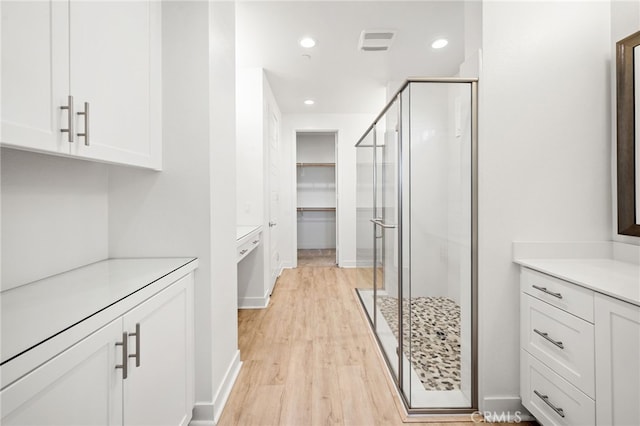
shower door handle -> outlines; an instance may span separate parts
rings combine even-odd
[[[396,228],[396,225],[389,224],[385,224],[380,218],[373,218],[369,221],[373,223],[386,229],[389,228]]]

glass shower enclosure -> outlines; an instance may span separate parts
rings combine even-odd
[[[477,83],[476,79],[443,78],[439,79],[413,79],[407,80],[357,143],[357,266],[358,294],[396,385],[409,413],[466,413],[477,409]]]

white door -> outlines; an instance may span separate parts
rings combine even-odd
[[[270,272],[270,284],[269,293],[270,293],[279,274],[280,268],[280,260],[278,240],[278,230],[277,226],[278,222],[279,204],[279,121],[276,115],[271,111],[269,111],[268,130],[269,156],[269,236]]]
[[[193,275],[188,275],[131,311],[124,316],[124,329],[129,335],[128,345],[129,351],[128,377],[124,382],[124,416],[126,425],[187,425],[191,417],[193,402],[193,366],[192,285]]]
[[[1,82],[2,104],[2,145],[21,147],[44,151],[68,153],[70,149],[69,134],[59,131],[68,128],[69,111],[60,108],[68,105],[69,83],[68,2],[53,0],[49,1],[4,1],[0,4],[2,19],[1,49],[2,55]]]
[[[84,157],[150,167],[160,167],[153,162],[160,158],[156,148],[160,137],[158,120],[160,109],[159,89],[160,74],[159,51],[159,37],[160,1],[92,1],[72,0],[70,4],[70,89],[75,99],[77,112],[85,112],[85,102],[89,104],[89,115],[77,115],[77,133],[85,133],[89,128],[89,142],[85,136],[78,136],[78,143],[74,144],[72,153]]]
[[[122,341],[122,319],[117,319],[46,363],[2,391],[1,396],[2,418],[0,422],[4,426],[23,425],[75,425],[79,426],[98,425],[123,425],[122,396],[122,370],[114,367],[122,362],[122,348],[115,343]]]
[[[596,423],[600,425],[640,425],[640,307],[601,295],[596,293],[595,300],[595,343],[596,373]]]

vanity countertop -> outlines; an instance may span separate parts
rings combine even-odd
[[[238,226],[237,227],[237,231],[236,236],[238,241],[251,234],[255,232],[257,232],[261,230],[261,226],[257,225],[240,225]]]
[[[640,306],[640,264],[638,255],[640,247],[624,245],[619,243],[606,242],[602,244],[598,243],[588,243],[581,245],[577,243],[532,243],[514,243],[514,262],[520,265],[555,277],[632,304]],[[531,247],[535,245],[551,244],[546,251],[544,247]]]
[[[108,259],[0,292],[1,318],[1,364],[4,364],[22,353],[67,330],[122,300],[159,281],[166,278],[177,279],[195,269],[198,264],[197,258],[130,258],[128,259]]]

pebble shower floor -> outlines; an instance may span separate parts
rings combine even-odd
[[[403,331],[404,343],[411,339],[410,352],[408,346],[404,344],[404,352],[406,357],[411,360],[412,365],[426,390],[439,391],[456,390],[460,389],[460,371],[461,367],[460,354],[460,308],[453,300],[442,297],[416,297],[411,299],[411,310],[408,309],[409,301],[403,299],[403,310],[404,324],[411,324],[410,331],[406,326]],[[397,321],[398,313],[397,299],[389,296],[378,296],[377,300],[380,311],[397,339],[398,335],[398,325]]]

